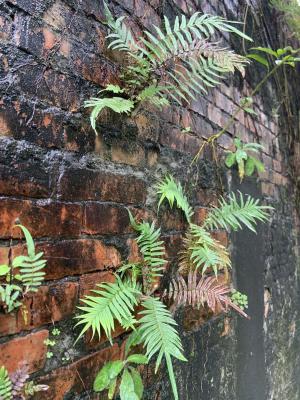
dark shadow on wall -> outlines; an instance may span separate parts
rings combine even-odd
[[[238,290],[248,295],[249,307],[247,311],[251,319],[247,320],[239,317],[237,321],[236,333],[237,343],[237,362],[236,366],[237,392],[237,400],[266,400],[266,378],[263,325],[264,311],[264,265],[263,252],[264,240],[262,223],[257,226],[257,235],[246,228],[232,235],[232,243],[233,247],[232,256],[236,283]],[[239,190],[244,194],[248,194],[255,198],[261,198],[260,185],[257,183],[255,178],[247,178],[240,184],[237,174],[234,174],[232,185],[232,190],[235,192]]]

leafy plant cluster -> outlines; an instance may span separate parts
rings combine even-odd
[[[245,176],[252,176],[256,169],[258,173],[259,172],[263,172],[265,169],[263,163],[251,153],[258,153],[260,149],[263,149],[263,146],[257,143],[248,143],[244,144],[238,137],[234,141],[235,147],[235,151],[231,152],[228,152],[225,162],[226,166],[229,168],[233,167],[236,164],[238,168],[239,175],[241,182]]]
[[[25,365],[19,368],[13,373],[9,376],[8,372],[3,365],[0,369],[0,400],[23,400],[27,399],[31,397],[36,393],[43,391],[48,391],[48,385],[37,385],[32,381],[28,381],[29,378],[28,369]]]
[[[231,266],[228,249],[213,237],[213,229],[241,229],[243,224],[255,232],[256,221],[267,221],[269,207],[262,206],[248,195],[246,199],[241,195],[230,194],[227,199],[220,198],[219,207],[211,209],[201,227],[192,222],[193,211],[180,184],[170,175],[156,185],[156,189],[158,197],[158,211],[164,201],[168,202],[171,208],[175,206],[183,212],[189,225],[180,258],[178,275],[173,279],[168,289],[161,298],[157,296],[158,279],[161,275],[165,264],[163,243],[160,238],[160,229],[155,227],[154,223],[144,222],[137,222],[129,211],[131,223],[137,234],[137,241],[142,257],[142,262],[125,264],[120,268],[114,282],[98,284],[96,289],[82,299],[81,314],[77,316],[77,326],[82,326],[78,339],[91,327],[93,337],[96,333],[100,339],[104,333],[111,342],[116,320],[125,329],[132,329],[134,341],[129,335],[129,343],[124,359],[106,364],[100,371],[95,381],[94,387],[96,391],[108,390],[110,398],[119,392],[121,399],[140,399],[142,395],[140,380],[131,364],[140,361],[141,364],[148,363],[156,355],[155,373],[165,359],[173,392],[174,398],[179,399],[173,368],[173,359],[187,361],[183,354],[183,347],[176,328],[176,321],[162,300],[167,297],[174,300],[175,305],[189,305],[197,308],[207,305],[213,312],[226,311],[231,308],[247,317],[241,306],[231,298],[232,291],[230,287],[219,280],[219,274]],[[145,357],[139,353],[129,356],[129,349],[137,344],[144,345]]]
[[[171,100],[178,104],[187,103],[192,99],[196,99],[196,95],[206,93],[208,88],[214,87],[220,83],[225,74],[237,70],[244,74],[248,59],[220,45],[215,39],[217,32],[228,32],[239,36],[247,40],[252,40],[236,27],[236,22],[228,21],[222,17],[195,12],[189,19],[185,15],[177,16],[173,23],[164,15],[163,29],[153,25],[153,33],[145,30],[143,36],[137,41],[126,24],[124,16],[114,19],[106,3],[104,3],[106,18],[106,23],[111,31],[107,36],[109,43],[108,48],[124,53],[123,59],[124,63],[121,75],[121,85],[115,85],[109,84],[101,93],[100,98],[92,98],[85,103],[85,107],[92,107],[91,118],[91,124],[96,132],[96,120],[101,111],[106,107],[118,113],[129,113],[141,103],[147,102],[159,108],[169,105]]]
[[[43,259],[43,252],[36,253],[33,239],[27,228],[22,225],[17,225],[14,227],[21,229],[25,237],[26,242],[27,254],[15,257],[11,262],[10,258],[8,264],[0,265],[0,306],[4,311],[8,313],[21,306],[22,306],[22,296],[23,296],[30,292],[36,292],[43,281],[45,274],[44,269],[46,265],[46,260]]]

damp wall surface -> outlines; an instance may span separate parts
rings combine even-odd
[[[239,290],[248,293],[250,321],[229,314],[211,318],[190,310],[180,311],[177,316],[188,363],[174,362],[181,400],[300,400],[298,250],[299,225],[296,202],[296,185],[290,161],[294,153],[288,140],[287,115],[276,111],[282,99],[277,80],[271,80],[255,98],[256,116],[240,114],[234,124],[220,140],[217,151],[221,155],[232,146],[232,135],[238,135],[245,141],[256,141],[264,145],[263,160],[267,171],[240,184],[234,172],[217,169],[210,150],[205,151],[198,163],[190,166],[193,155],[206,137],[224,126],[242,96],[246,96],[264,72],[260,66],[250,65],[245,79],[235,76],[186,107],[172,107],[161,113],[148,107],[129,119],[104,115],[100,123],[100,135],[96,137],[89,124],[89,116],[82,103],[109,83],[118,82],[119,61],[105,46],[106,29],[102,3],[97,0],[1,0],[0,5],[0,264],[6,263],[10,244],[16,255],[20,248],[18,233],[12,228],[17,218],[31,231],[38,248],[44,251],[47,259],[46,281],[37,293],[26,299],[27,320],[18,312],[0,316],[0,362],[11,372],[25,359],[34,380],[50,385],[47,398],[52,400],[101,398],[90,391],[94,375],[106,360],[119,356],[123,352],[124,332],[118,329],[113,347],[109,343],[83,340],[75,346],[74,316],[79,299],[98,283],[112,280],[112,272],[126,259],[138,260],[138,253],[126,210],[127,206],[140,217],[156,219],[161,228],[171,272],[174,268],[186,225],[180,213],[164,207],[157,217],[153,184],[161,177],[170,172],[181,181],[195,210],[195,222],[201,222],[222,191],[237,190],[259,197],[274,208],[270,222],[259,227],[257,235],[245,231],[228,236],[224,231],[215,232],[215,237],[225,244],[229,241],[233,260],[233,281]],[[197,10],[247,22],[246,31],[255,38],[255,44],[279,47],[288,42],[274,13],[266,3],[233,0],[189,1],[127,0],[108,2],[112,12],[118,16],[125,15],[136,36],[154,24],[159,25],[164,14],[171,18],[181,13],[188,15]],[[172,397],[164,366],[156,376],[150,366],[144,372],[147,400],[166,400]],[[54,325],[62,332],[53,350],[54,356],[47,360],[45,341]],[[298,92],[293,91],[292,110],[299,110]],[[242,42],[224,40],[242,54]],[[295,71],[288,82],[297,88],[298,78]],[[292,129],[297,130],[297,121],[292,120]],[[190,126],[190,132],[180,132]]]

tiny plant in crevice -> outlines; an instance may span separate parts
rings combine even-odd
[[[248,296],[245,294],[240,292],[235,289],[232,289],[231,296],[231,301],[243,310],[247,308],[248,308]]]
[[[109,84],[101,93],[100,98],[92,98],[85,103],[85,107],[92,107],[91,119],[92,128],[96,131],[96,119],[105,107],[109,108],[118,113],[129,113],[141,103],[149,103],[159,108],[170,105],[170,101],[180,104],[189,103],[190,99],[196,99],[197,95],[206,93],[208,89],[217,86],[227,73],[239,70],[244,76],[244,67],[250,60],[220,45],[216,38],[216,32],[227,32],[240,36],[247,40],[252,40],[235,26],[236,22],[228,21],[224,18],[196,12],[188,18],[184,15],[176,16],[173,24],[165,15],[162,29],[154,25],[152,32],[144,31],[142,36],[136,40],[125,22],[124,16],[115,19],[104,1],[106,21],[110,31],[107,37],[109,41],[108,48],[124,53],[124,63],[120,79],[120,85]]]
[[[263,146],[257,143],[248,143],[244,144],[238,137],[234,141],[235,147],[235,151],[229,152],[226,157],[225,163],[228,168],[234,167],[232,166],[237,165],[240,179],[242,181],[245,176],[252,176],[256,169],[258,173],[265,171],[264,164],[251,153],[257,153],[264,148]]]
[[[121,400],[142,398],[143,389],[139,373],[132,364],[148,364],[156,354],[155,373],[165,359],[174,398],[178,400],[178,394],[173,367],[173,360],[187,361],[183,354],[183,349],[174,318],[163,301],[167,298],[174,300],[175,305],[188,305],[198,308],[207,305],[213,312],[228,311],[231,307],[244,317],[248,317],[244,310],[246,306],[244,298],[238,297],[228,284],[219,278],[231,265],[230,255],[227,248],[214,238],[213,231],[217,229],[238,230],[244,225],[254,232],[257,221],[267,221],[270,207],[260,205],[258,201],[248,196],[229,194],[227,199],[221,198],[218,205],[209,212],[202,225],[197,225],[192,222],[193,211],[183,190],[181,184],[176,182],[172,176],[168,176],[156,185],[156,191],[159,198],[158,207],[166,200],[171,207],[177,206],[183,212],[189,225],[179,257],[179,267],[177,276],[172,280],[168,289],[159,295],[159,278],[162,274],[166,262],[163,242],[160,238],[160,229],[155,227],[154,223],[136,221],[132,214],[128,210],[131,223],[138,235],[136,239],[142,258],[141,262],[124,264],[119,269],[114,282],[98,284],[95,289],[81,300],[83,304],[79,307],[81,314],[75,317],[78,321],[76,325],[82,327],[77,340],[83,336],[88,329],[92,329],[92,338],[96,334],[100,339],[104,333],[111,343],[116,320],[125,330],[133,330],[126,344],[124,359],[106,363],[99,372],[94,383],[94,390],[98,392],[108,391],[109,400],[119,394]],[[128,354],[136,345],[143,346],[145,354],[138,353]]]
[[[0,400],[23,400],[31,398],[35,394],[43,391],[47,391],[49,387],[46,385],[42,385],[36,384],[32,381],[28,381],[29,378],[28,369],[26,366],[19,367],[14,373],[8,375],[8,372],[3,365],[0,369]]]
[[[23,254],[11,259],[10,255],[7,264],[0,265],[0,309],[4,310],[4,312],[8,313],[22,306],[22,298],[28,293],[37,291],[39,286],[42,284],[45,274],[44,269],[46,265],[46,260],[43,259],[43,252],[36,253],[34,242],[32,237],[27,228],[22,225],[16,225],[15,228],[21,229],[25,237],[26,243],[27,254]],[[11,255],[11,248],[9,253]]]

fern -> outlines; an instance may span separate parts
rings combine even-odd
[[[128,210],[130,221],[132,226],[139,234],[136,240],[144,260],[143,269],[142,273],[145,278],[144,283],[144,288],[148,294],[149,293],[151,286],[156,280],[157,278],[161,276],[164,269],[166,262],[163,257],[165,252],[163,242],[160,238],[160,228],[156,229],[154,222],[150,223],[144,221],[141,223],[137,223],[129,210]]]
[[[182,361],[187,361],[182,352],[182,346],[181,341],[175,328],[173,327],[177,325],[170,312],[166,308],[166,307],[159,299],[151,297],[147,297],[141,302],[144,310],[139,313],[142,316],[139,320],[141,337],[146,347],[146,353],[149,360],[154,354],[158,353],[155,371],[157,371],[161,363],[163,357],[165,357],[175,400],[178,400],[178,395],[172,362],[172,356]]]
[[[268,211],[273,209],[272,207],[259,205],[259,200],[255,199],[248,195],[246,199],[244,199],[242,193],[239,193],[239,200],[233,192],[228,197],[228,202],[223,197],[219,202],[219,206],[210,211],[205,220],[203,227],[210,229],[216,229],[223,228],[227,230],[231,228],[235,231],[242,228],[242,223],[252,231],[256,233],[255,226],[258,221],[266,221],[268,218]]]
[[[143,36],[136,42],[131,31],[124,21],[124,16],[114,19],[106,3],[104,3],[106,22],[111,30],[107,36],[109,43],[108,48],[126,53],[122,77],[124,83],[123,97],[111,97],[93,98],[85,103],[85,107],[92,107],[91,118],[91,126],[96,132],[96,120],[102,110],[107,107],[118,113],[128,113],[139,103],[148,102],[159,108],[170,105],[169,99],[181,104],[195,98],[196,94],[206,93],[208,88],[218,85],[226,73],[238,70],[244,75],[244,69],[249,60],[223,47],[219,47],[217,43],[209,40],[218,32],[230,32],[251,41],[249,37],[235,27],[233,22],[229,22],[220,16],[202,15],[197,11],[188,19],[183,15],[176,17],[173,26],[165,15],[164,20],[164,25],[162,29],[154,25],[153,32],[145,31]],[[105,89],[109,91],[109,87]]]
[[[92,98],[84,103],[84,107],[89,108],[93,108],[91,113],[90,118],[91,125],[97,135],[96,125],[96,121],[99,115],[104,108],[108,108],[112,110],[117,113],[123,113],[128,114],[134,107],[134,101],[130,100],[120,97],[114,97],[108,98]]]
[[[39,289],[38,288],[42,283],[44,279],[45,274],[44,269],[46,265],[46,260],[42,259],[44,252],[35,253],[35,247],[33,239],[30,233],[27,228],[22,225],[15,225],[23,231],[26,241],[28,255],[23,255],[16,257],[13,261],[13,268],[19,268],[20,273],[19,275],[20,279],[25,287],[25,293],[30,291],[35,292]]]
[[[180,267],[182,271],[200,270],[203,275],[208,269],[212,269],[217,276],[219,269],[226,269],[230,267],[231,263],[229,255],[225,247],[211,236],[211,234],[201,227],[191,223],[189,231],[184,239],[184,249],[181,253]]]
[[[12,388],[12,383],[8,375],[8,373],[4,366],[3,365],[0,369],[0,399],[3,400],[11,400],[13,399]]]
[[[22,304],[19,300],[20,294],[22,293],[22,289],[20,286],[12,284],[6,284],[2,286],[0,286],[0,303],[2,303],[2,307],[4,308],[4,311],[9,313],[13,311],[14,309],[19,308]]]
[[[176,207],[183,211],[188,222],[190,223],[191,218],[194,214],[190,206],[187,198],[183,191],[181,184],[176,182],[171,175],[165,177],[163,181],[159,182],[156,187],[156,193],[160,196],[158,204],[158,210],[162,203],[166,198],[169,203],[172,209],[174,204],[176,200]]]
[[[207,304],[210,309],[215,313],[219,310],[227,312],[229,307],[233,309],[243,316],[248,318],[247,314],[234,302],[231,299],[228,295],[232,292],[231,288],[225,284],[220,284],[215,277],[202,277],[198,281],[198,275],[196,271],[188,274],[187,283],[182,276],[172,280],[168,292],[168,296],[174,300],[176,306],[184,305],[188,305],[194,308],[198,308]]]
[[[93,295],[88,295],[80,301],[86,305],[78,307],[84,314],[74,317],[80,321],[75,325],[78,326],[83,325],[83,328],[78,337],[77,340],[91,327],[93,336],[97,333],[100,341],[102,328],[103,330],[109,340],[111,341],[111,334],[114,329],[114,320],[117,320],[124,328],[132,327],[135,321],[133,314],[134,307],[138,302],[138,298],[141,294],[139,285],[132,283],[132,281],[128,279],[123,281],[116,275],[116,282],[112,283],[102,283],[96,286],[100,289],[98,290],[92,290]]]

